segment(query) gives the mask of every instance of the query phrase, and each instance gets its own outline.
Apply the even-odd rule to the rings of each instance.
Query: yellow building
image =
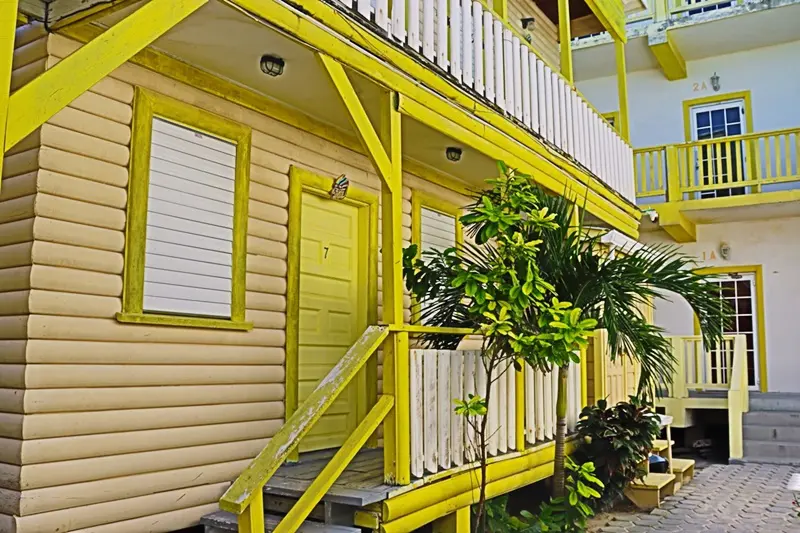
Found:
[[[0,532],[26,533],[81,531],[88,533],[165,532],[191,526],[220,507],[239,515],[207,526],[263,531],[264,512],[289,512],[280,529],[293,532],[305,519],[402,533],[432,522],[442,531],[464,531],[475,494],[473,459],[463,447],[464,426],[450,419],[452,398],[463,395],[476,377],[474,352],[433,353],[408,348],[415,332],[401,278],[401,248],[415,241],[428,248],[459,240],[458,215],[472,190],[495,174],[497,159],[530,174],[552,192],[582,199],[592,222],[636,239],[640,216],[635,200],[632,150],[573,86],[569,34],[608,29],[624,48],[624,5],[617,0],[574,2],[572,18],[566,2],[508,0],[488,4],[438,0],[327,2],[319,0],[165,0],[135,1],[14,0],[0,2],[0,88],[0,141],[0,365]],[[492,438],[489,495],[499,495],[552,475],[553,389],[549,376],[511,372],[498,382],[498,404],[490,408],[497,437]],[[602,394],[602,365],[572,372],[570,424],[589,394]],[[625,68],[617,65],[624,109]]]

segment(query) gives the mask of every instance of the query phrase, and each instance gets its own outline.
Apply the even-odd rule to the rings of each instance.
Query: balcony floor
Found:
[[[383,484],[384,467],[383,460],[383,449],[365,449],[358,453],[328,491],[322,500],[334,503],[360,507],[383,501],[389,497],[389,493],[398,487]],[[328,463],[336,450],[302,453],[298,462],[281,466],[264,488],[265,495],[272,495],[299,498]]]

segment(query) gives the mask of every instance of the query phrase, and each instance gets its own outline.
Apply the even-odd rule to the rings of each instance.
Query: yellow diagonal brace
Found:
[[[18,6],[18,0],[0,0],[0,147],[4,146],[9,98],[10,81],[12,66]],[[0,149],[0,188],[2,184],[3,156],[4,150]]]
[[[6,151],[65,107],[71,102],[204,4],[209,0],[152,0],[146,4],[20,89],[10,97],[5,143]]]
[[[346,73],[340,63],[328,56],[320,53],[319,57],[348,111],[349,117],[366,151],[384,183],[393,191],[395,187],[392,171],[392,164],[386,151],[382,145],[379,136],[369,119]]]
[[[274,529],[274,533],[292,533],[297,531],[305,519],[329,489],[384,419],[393,406],[394,397],[382,395],[375,405],[356,429],[347,439],[289,512]]]

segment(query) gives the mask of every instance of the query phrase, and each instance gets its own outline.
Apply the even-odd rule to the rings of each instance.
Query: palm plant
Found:
[[[500,229],[504,235],[519,234],[522,242],[538,242],[535,279],[561,302],[570,302],[580,318],[596,320],[596,327],[607,329],[611,358],[628,357],[641,366],[638,394],[647,397],[672,380],[674,363],[670,342],[664,338],[662,329],[647,322],[642,309],[672,293],[686,300],[696,314],[707,347],[721,342],[726,309],[718,291],[707,276],[698,272],[693,258],[682,254],[675,246],[661,245],[633,248],[615,253],[606,253],[600,244],[604,231],[588,231],[577,216],[577,206],[562,196],[552,196],[534,184],[532,179],[501,165],[502,174],[524,189],[525,202],[510,201],[507,190],[495,187],[479,193],[461,221],[468,235],[479,244],[486,244],[496,238]],[[432,252],[420,278],[420,263],[415,263],[416,273],[407,267],[406,278],[415,278],[416,286],[410,287],[418,301],[425,304],[422,318],[427,325],[461,327],[475,327],[474,298],[464,298],[464,291],[454,286],[452,262],[456,255]],[[543,307],[534,305],[522,310],[526,339],[530,342],[525,359],[532,366],[548,370],[552,366],[558,367],[557,429],[555,457],[554,496],[564,496],[564,451],[566,435],[566,389],[569,359],[561,357],[551,361],[541,355],[550,343],[541,341],[548,324],[540,322]],[[491,250],[467,245],[461,253],[476,264],[490,260]],[[424,339],[436,348],[456,348],[459,339],[433,335]],[[545,213],[549,224],[531,224],[527,217],[539,218]],[[536,206],[537,212],[525,211],[531,205]]]

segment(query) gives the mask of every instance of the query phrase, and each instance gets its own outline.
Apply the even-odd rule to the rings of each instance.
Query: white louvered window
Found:
[[[420,248],[422,252],[433,250],[443,251],[456,246],[457,239],[456,222],[456,218],[425,207],[421,207]]]
[[[451,215],[445,214],[438,211],[421,206],[420,209],[420,243],[420,252],[426,252],[435,250],[442,251],[456,246],[458,240],[457,223],[456,217]],[[424,314],[425,310],[424,304],[420,303],[418,308],[421,318]],[[424,324],[427,321],[422,317],[420,321]]]
[[[224,318],[232,318],[232,296],[235,180],[236,176],[236,144],[157,117],[153,117],[147,200],[143,295],[142,310],[146,313],[156,313]]]

